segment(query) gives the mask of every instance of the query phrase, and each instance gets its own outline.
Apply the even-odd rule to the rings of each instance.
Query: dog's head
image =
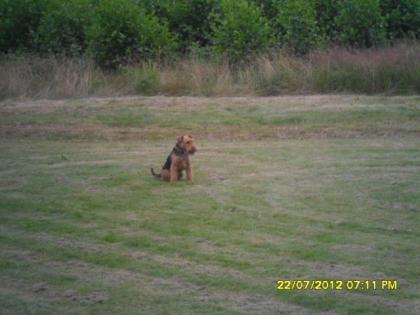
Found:
[[[193,142],[193,137],[190,135],[182,135],[184,136],[180,136],[177,140],[177,146],[181,147],[183,149],[189,154],[194,154],[197,150],[197,149]]]

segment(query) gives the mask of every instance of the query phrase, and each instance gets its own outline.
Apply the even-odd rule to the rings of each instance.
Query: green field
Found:
[[[26,101],[4,101],[0,103],[0,314],[420,314],[420,97],[344,96],[306,96],[263,98],[214,98],[170,97]],[[198,151],[194,158],[195,181],[172,184],[159,182],[150,175],[149,167],[160,168],[178,136],[190,132],[195,138]],[[336,290],[278,291],[275,284],[278,279],[397,280],[397,290]]]

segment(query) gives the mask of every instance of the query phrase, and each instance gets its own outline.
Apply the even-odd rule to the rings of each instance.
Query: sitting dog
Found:
[[[177,139],[177,142],[170,154],[169,154],[160,174],[156,174],[152,167],[151,170],[152,175],[156,177],[170,182],[174,182],[182,178],[182,172],[186,170],[187,181],[192,181],[192,162],[189,155],[193,155],[197,150],[193,142],[193,139],[191,135],[183,135]]]

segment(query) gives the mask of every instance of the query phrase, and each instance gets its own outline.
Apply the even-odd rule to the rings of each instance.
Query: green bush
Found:
[[[177,37],[181,45],[184,50],[193,45],[204,46],[208,44],[209,40],[209,36],[211,31],[210,26],[211,24],[210,15],[213,9],[216,0],[180,0],[176,1],[168,0],[162,0],[158,6],[151,6],[154,14],[167,23],[169,28]]]
[[[278,0],[248,0],[253,3],[257,6],[260,7],[263,14],[269,21],[273,20],[277,14],[277,8]]]
[[[297,55],[305,54],[329,42],[355,47],[368,47],[377,46],[403,38],[420,38],[420,0],[209,0],[0,0],[0,53],[40,53],[44,56],[48,53],[76,56],[88,52],[98,65],[105,68],[114,68],[131,61],[142,63],[151,59],[189,53],[196,58],[209,58],[226,56],[232,63],[246,62],[257,53],[265,53],[278,46],[285,47]]]
[[[338,14],[339,6],[338,2],[335,0],[318,0],[314,2],[316,14],[316,19],[318,23],[318,26],[323,34],[325,34],[326,38],[333,41],[337,39],[337,33],[336,28],[335,19]]]
[[[214,49],[217,54],[224,54],[228,56],[231,61],[236,63],[247,56],[249,56],[256,52],[267,50],[272,42],[272,31],[268,23],[267,19],[263,17],[259,8],[252,3],[249,3],[245,0],[222,0],[220,4],[220,9],[214,11],[213,17],[212,30],[213,31],[212,42]]]
[[[41,19],[37,32],[36,41],[41,51],[45,52],[62,53],[69,55],[74,55],[81,54],[86,49],[86,31],[91,22],[92,12],[94,8],[89,0],[75,0],[67,1],[55,0],[50,2],[45,13]]]
[[[420,0],[381,0],[382,13],[386,20],[387,24],[387,29],[388,37],[391,39],[409,37],[414,38],[412,37],[420,38]]]
[[[385,21],[381,13],[379,4],[379,0],[343,0],[340,5],[338,15],[335,20],[338,34],[338,39],[342,44],[360,47],[370,47],[379,45],[385,43]]]
[[[315,7],[313,1],[301,0],[283,0],[277,5],[278,14],[274,21],[274,24],[277,38],[281,46],[285,46],[295,53],[298,54],[305,54],[314,48],[319,47],[323,40],[323,36],[317,24]]]
[[[49,0],[0,0],[0,52],[12,52],[18,50],[32,50],[35,48],[34,41],[34,36],[38,27],[42,15]]]
[[[100,2],[96,10],[91,27],[88,32],[88,45],[89,51],[95,60],[101,67],[110,68],[115,68],[130,61],[139,61],[150,58],[164,56],[173,51],[176,46],[176,42],[166,26],[159,22],[157,18],[146,13],[144,9],[130,0],[123,0],[117,1],[109,0],[105,0]]]

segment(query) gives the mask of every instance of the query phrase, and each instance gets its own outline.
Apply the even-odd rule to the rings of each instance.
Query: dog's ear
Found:
[[[184,136],[183,135],[177,138],[177,144],[179,144],[183,143],[183,140]]]

